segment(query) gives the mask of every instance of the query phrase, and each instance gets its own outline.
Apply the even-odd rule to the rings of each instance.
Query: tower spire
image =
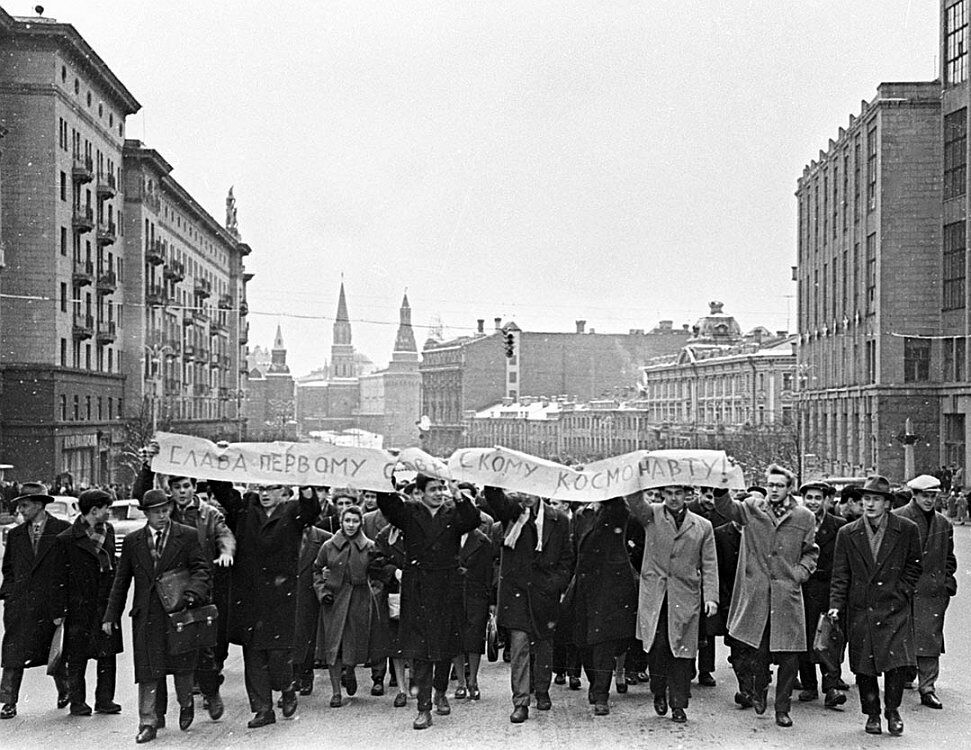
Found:
[[[289,373],[290,371],[286,362],[287,352],[283,339],[281,327],[278,323],[278,325],[271,353],[271,362],[268,373]]]
[[[337,313],[333,327],[333,342],[331,354],[331,373],[333,378],[351,378],[355,377],[354,349],[352,343],[352,336],[343,281],[341,281]]]

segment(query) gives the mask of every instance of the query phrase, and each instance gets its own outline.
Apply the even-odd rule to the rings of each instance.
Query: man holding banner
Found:
[[[662,488],[662,504],[651,504],[639,493],[630,497],[631,514],[645,527],[645,544],[641,572],[637,635],[648,648],[650,681],[656,714],[664,716],[671,705],[673,722],[685,723],[692,674],[697,653],[703,601],[706,617],[717,613],[719,594],[718,568],[712,525],[708,520],[687,509],[686,500],[690,488],[680,485],[669,485]]]
[[[503,528],[497,613],[498,626],[508,629],[511,660],[511,677],[514,709],[510,717],[511,723],[522,723],[527,719],[530,699],[530,656],[534,656],[533,673],[537,710],[551,709],[549,690],[552,678],[552,640],[557,618],[559,601],[571,577],[573,556],[570,544],[570,526],[566,515],[534,495],[507,496],[501,488],[486,486],[484,493],[485,502]]]

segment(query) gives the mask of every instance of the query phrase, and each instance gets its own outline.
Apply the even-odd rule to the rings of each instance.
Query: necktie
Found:
[[[30,533],[32,548],[33,551],[36,555],[38,544],[39,536],[38,527],[32,525],[30,528]]]
[[[156,532],[155,543],[155,558],[157,564],[160,560],[162,552],[163,537],[164,531],[160,530]]]

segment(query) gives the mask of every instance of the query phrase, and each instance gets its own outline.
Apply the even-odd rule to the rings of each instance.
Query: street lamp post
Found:
[[[162,357],[174,354],[174,349],[166,344],[154,344],[143,346],[149,355],[149,359],[152,364],[151,368],[153,387],[151,406],[151,425],[152,435],[154,436],[157,430],[159,393],[162,381],[162,370],[161,365]]]

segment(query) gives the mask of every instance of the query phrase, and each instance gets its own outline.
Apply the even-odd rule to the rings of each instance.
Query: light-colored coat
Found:
[[[629,498],[631,514],[645,527],[644,555],[641,569],[637,621],[637,636],[648,650],[653,644],[662,605],[667,595],[667,608],[669,644],[675,658],[696,658],[700,620],[705,600],[718,603],[719,593],[717,559],[712,525],[709,521],[688,510],[679,530],[662,504],[649,504],[639,493]]]
[[[815,542],[815,517],[808,509],[794,504],[780,519],[776,519],[766,502],[749,497],[737,502],[725,494],[715,498],[716,509],[744,527],[731,607],[729,611],[728,632],[734,638],[755,648],[759,647],[767,622],[770,626],[770,652],[800,652],[808,650],[802,586],[816,569],[818,548]]]

